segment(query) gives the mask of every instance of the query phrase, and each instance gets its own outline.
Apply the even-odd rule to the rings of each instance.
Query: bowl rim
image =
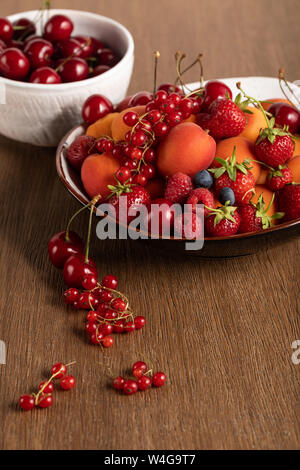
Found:
[[[47,93],[49,91],[65,91],[83,85],[92,85],[105,79],[109,79],[114,74],[118,74],[119,70],[123,65],[127,61],[134,55],[134,43],[133,36],[127,28],[119,22],[109,17],[90,12],[84,10],[62,9],[50,9],[51,13],[56,14],[64,14],[66,15],[70,12],[77,13],[88,18],[96,18],[110,24],[124,33],[127,41],[127,48],[125,53],[117,64],[103,74],[83,80],[73,82],[56,84],[48,84],[46,87],[45,84],[37,84],[25,82],[9,79],[4,77],[0,77],[0,84],[7,85],[17,88],[43,91]],[[39,12],[39,10],[30,10],[7,16],[10,21],[14,21],[18,17],[30,14],[35,14]]]
[[[89,200],[89,197],[86,201],[79,192],[68,182],[65,174],[63,169],[62,162],[63,153],[65,149],[65,145],[70,135],[80,128],[84,129],[87,127],[83,124],[73,127],[62,139],[59,144],[57,148],[56,155],[56,167],[59,178],[70,193],[80,202],[85,206]],[[270,233],[289,228],[296,225],[300,224],[300,217],[274,226],[267,229],[256,232],[250,232],[228,236],[218,237],[204,237],[204,242],[216,241],[219,242],[227,240],[242,239],[262,236]],[[177,238],[173,236],[165,237],[160,235],[159,237],[153,238],[153,240],[168,240],[186,242],[190,242],[193,241],[185,238]],[[129,228],[128,225],[122,224],[122,226]]]

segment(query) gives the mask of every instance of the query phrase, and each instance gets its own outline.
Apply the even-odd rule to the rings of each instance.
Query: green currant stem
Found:
[[[102,197],[99,195],[94,197],[90,204],[90,212],[88,230],[87,241],[85,255],[85,263],[89,262],[88,261],[89,255],[90,239],[91,235],[92,219],[93,214],[95,206],[95,205],[99,200]]]
[[[241,83],[239,81],[236,85],[238,89],[242,92],[244,96],[261,110],[265,118],[267,125],[268,128],[270,128],[270,122],[263,107],[260,102],[254,98],[247,95],[241,87]]]
[[[61,373],[61,369],[54,374],[49,378],[38,392],[37,394],[33,394],[33,395],[35,398],[35,405],[38,405],[38,401],[40,396],[42,395],[44,390],[52,381],[55,377]],[[65,365],[67,367],[76,363],[76,361],[74,361]]]

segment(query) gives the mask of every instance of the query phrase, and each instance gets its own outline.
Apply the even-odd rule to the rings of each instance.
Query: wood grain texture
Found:
[[[63,188],[56,175],[53,149],[38,149],[0,138],[0,264],[1,268],[0,305],[0,338],[7,343],[7,364],[0,366],[0,449],[297,449],[300,444],[299,415],[299,366],[293,365],[291,343],[299,337],[300,238],[290,240],[284,247],[275,249],[270,242],[266,250],[255,256],[229,260],[207,261],[158,254],[142,243],[114,241],[101,242],[94,239],[91,252],[97,260],[102,274],[114,273],[120,278],[120,289],[127,293],[134,309],[148,318],[148,327],[134,335],[117,336],[114,348],[104,352],[88,343],[84,333],[84,313],[66,309],[61,300],[63,288],[61,273],[50,266],[47,256],[47,243],[50,236],[63,228],[68,217],[79,205]],[[299,79],[299,0],[189,0],[184,3],[178,0],[154,0],[149,8],[149,0],[71,1],[55,0],[52,5],[95,11],[119,20],[133,32],[136,44],[136,63],[131,91],[152,87],[152,51],[161,50],[160,80],[167,81],[174,78],[173,55],[177,48],[192,55],[205,51],[205,74],[207,78],[252,75],[275,75],[279,66],[285,66],[290,80]],[[15,405],[20,395],[35,389],[53,362],[73,360],[79,362],[71,370],[78,379],[78,386],[71,392],[56,392],[54,407],[22,414]],[[116,374],[122,373],[142,354],[167,373],[169,382],[164,388],[125,398],[109,389],[110,379],[106,371],[108,364]],[[40,0],[1,0],[1,16],[40,6]],[[79,233],[84,234],[88,214],[74,224]]]

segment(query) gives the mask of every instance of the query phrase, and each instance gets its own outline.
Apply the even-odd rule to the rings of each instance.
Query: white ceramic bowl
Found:
[[[76,82],[52,85],[33,84],[15,81],[0,77],[0,133],[15,140],[40,146],[56,146],[69,129],[82,121],[81,114],[82,105],[86,98],[95,93],[103,94],[111,100],[114,105],[120,102],[126,95],[132,72],[134,60],[134,41],[129,31],[119,23],[109,18],[83,11],[55,9],[50,11],[50,17],[56,14],[66,14],[74,22],[74,29],[72,35],[84,35],[93,36],[103,41],[113,48],[121,58],[120,62],[110,70],[99,76]],[[36,20],[38,11],[34,10],[9,16],[9,20],[13,22],[22,17]],[[41,25],[37,21],[36,26],[39,34]],[[46,12],[44,22],[48,18]]]

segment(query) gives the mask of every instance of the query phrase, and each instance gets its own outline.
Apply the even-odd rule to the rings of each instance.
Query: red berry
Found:
[[[85,102],[83,106],[82,112],[82,116],[85,122],[91,124],[113,111],[113,106],[109,99],[102,95],[96,94],[89,97]]]
[[[134,320],[135,328],[136,329],[140,329],[144,327],[146,322],[145,317],[143,316],[136,316]]]
[[[121,319],[119,320],[117,320],[114,325],[113,328],[114,333],[123,333],[124,331],[124,327],[125,325],[123,320]]]
[[[141,146],[146,142],[147,138],[144,132],[140,131],[136,131],[132,133],[131,138],[131,142],[134,146],[139,147]]]
[[[132,321],[130,321],[124,324],[124,331],[128,333],[130,333],[134,331],[135,331],[135,323]]]
[[[128,126],[131,127],[135,125],[138,121],[139,117],[137,113],[133,111],[128,111],[128,112],[124,114],[123,119],[124,123]]]
[[[28,59],[24,53],[15,47],[11,47],[4,50],[0,57],[0,74],[7,78],[14,80],[21,80],[25,78],[28,74],[30,68],[30,64]]]
[[[147,212],[145,219],[145,230],[151,233],[152,236],[156,236],[164,234],[170,234],[174,223],[175,211],[173,207],[171,202],[166,199],[160,198],[152,201],[149,209]]]
[[[35,400],[33,396],[31,395],[24,395],[22,396],[21,396],[19,401],[19,405],[23,410],[27,411],[32,410],[35,406]],[[0,23],[1,25],[1,21]]]
[[[97,277],[93,276],[95,275],[88,274],[90,275],[85,276],[82,281],[82,287],[86,290],[90,290],[94,289],[97,285]]]
[[[56,71],[50,67],[44,66],[46,67],[41,67],[33,71],[33,72],[30,76],[29,82],[31,83],[42,84],[58,84],[62,83],[62,81],[60,77]]]
[[[76,254],[71,256],[70,256],[64,264],[63,273],[64,282],[70,287],[81,287],[83,278],[87,275],[93,275],[97,278],[97,268],[95,262],[90,258],[86,261],[84,255],[80,254]]]
[[[115,312],[115,311],[111,309],[107,309],[105,313],[104,319],[105,318],[107,320],[111,321],[116,319],[118,316],[117,312]]]
[[[158,122],[153,126],[153,130],[156,136],[161,137],[165,136],[168,132],[169,131],[169,127],[163,122]]]
[[[166,380],[166,375],[162,372],[158,372],[154,374],[152,378],[152,382],[153,386],[158,387],[159,387],[163,386]]]
[[[118,297],[119,298],[116,298],[112,301],[111,306],[112,308],[121,312],[123,312],[126,308],[126,303],[122,298]]]
[[[132,96],[128,104],[128,107],[133,107],[141,105],[146,105],[152,100],[153,96],[152,94],[146,91],[141,91]]]
[[[131,395],[137,392],[138,390],[138,386],[136,381],[129,379],[130,380],[126,380],[123,387],[123,390],[126,395]]]
[[[84,135],[82,136],[78,136],[71,144],[68,148],[66,153],[68,160],[72,166],[74,168],[79,171],[84,161],[93,150],[95,146],[96,139],[91,136]]]
[[[102,333],[98,332],[96,332],[90,335],[90,340],[93,344],[98,345],[99,345],[104,337]]]
[[[113,338],[110,336],[106,336],[101,340],[101,345],[102,343],[103,347],[108,348],[112,347],[114,342]]]
[[[51,375],[58,374],[54,377],[57,379],[61,378],[65,375],[67,371],[67,367],[62,363],[57,363],[53,365],[51,369]]]
[[[137,378],[138,378],[145,374],[146,371],[147,373],[148,367],[146,363],[141,361],[138,361],[134,363],[132,367],[132,375]]]
[[[290,135],[286,134],[287,135],[276,135],[272,143],[267,136],[263,138],[259,137],[255,145],[255,151],[257,159],[270,166],[274,168],[278,167],[279,165],[283,165],[292,158],[294,150],[294,143]]]
[[[5,41],[6,41],[10,40],[13,36],[14,32],[13,27],[10,21],[5,18],[0,18],[0,38]]]
[[[148,389],[151,385],[152,383],[151,379],[147,376],[141,376],[143,377],[139,377],[137,381],[138,388],[140,391],[144,391]]]
[[[176,237],[190,239],[190,240],[195,239],[200,239],[203,235],[203,226],[201,218],[197,214],[193,212],[185,212],[182,214],[177,216],[174,221],[174,232]]]
[[[73,376],[69,375],[62,378],[60,382],[60,385],[63,390],[69,390],[73,388],[76,384],[76,380]]]
[[[34,34],[36,33],[36,29],[35,25],[32,21],[27,18],[21,18],[13,22],[14,32],[14,39],[19,40],[23,40],[29,36]],[[17,29],[16,27],[21,27],[21,29]]]
[[[290,105],[286,103],[279,103],[273,103],[267,111],[275,116],[275,121],[276,125],[280,127],[287,126],[289,127],[289,132],[296,135],[300,130],[300,113],[295,107]]]
[[[227,98],[232,99],[232,93],[229,87],[223,83],[219,81],[210,81],[205,84],[205,88],[204,97],[201,110],[202,112],[206,112],[209,110],[210,106],[216,99],[221,98]]]
[[[73,30],[73,24],[71,20],[67,17],[63,15],[54,15],[49,19],[45,25],[44,30],[44,34],[46,39],[50,41],[57,41],[69,38]]]
[[[98,327],[98,324],[94,321],[88,321],[85,325],[85,331],[90,335],[95,334]]]
[[[94,321],[95,323],[97,319],[98,321],[98,313],[95,311],[92,310],[88,312],[86,318],[87,322],[93,323]]]
[[[278,199],[279,207],[280,211],[284,212],[284,221],[288,221],[294,219],[300,218],[300,184],[288,184],[280,191]]]
[[[157,109],[153,109],[155,110],[150,111],[146,117],[146,119],[152,123],[154,123],[158,122],[161,118],[161,112]]]
[[[167,102],[168,98],[168,94],[165,90],[159,89],[156,93],[155,98],[155,102],[160,105],[166,102]]]
[[[115,175],[118,181],[123,184],[124,183],[131,177],[131,170],[124,166],[122,167],[120,167],[118,171],[117,171]]]
[[[60,63],[58,70],[63,82],[73,82],[78,81],[85,80],[88,76],[89,71],[87,62],[83,59],[79,57],[75,57],[67,60]]]
[[[27,56],[30,62],[32,68],[37,68],[49,65],[51,61],[51,58],[53,54],[54,50],[52,43],[44,39],[34,39],[27,43],[24,49],[24,52]]]
[[[229,236],[234,235],[238,232],[241,220],[241,218],[235,207],[223,206],[217,208],[210,215],[205,218],[205,228],[209,235],[217,237]]]
[[[38,402],[38,406],[41,408],[47,408],[53,405],[54,400],[52,395],[41,395],[39,398]]]
[[[117,277],[116,277],[112,275],[107,275],[103,278],[102,283],[102,284],[104,287],[116,290],[118,285],[118,281]]]
[[[147,178],[142,174],[137,174],[133,179],[133,183],[136,184],[143,186],[145,186],[147,183]]]
[[[92,309],[91,308],[96,306],[95,303],[95,297],[92,293],[88,292],[82,292],[78,300],[80,307],[80,308],[88,310]]]
[[[119,60],[115,53],[110,49],[106,48],[103,48],[98,54],[97,52],[97,56],[101,65],[105,65],[111,67],[112,67],[117,64]]]
[[[100,295],[100,300],[101,300],[106,303],[110,302],[113,298],[113,294],[111,292],[104,290]]]
[[[61,41],[57,43],[57,48],[56,50],[58,55],[63,58],[67,58],[71,56],[75,57],[79,57],[83,58],[82,55],[81,45],[79,41],[74,38],[68,38],[66,39]]]
[[[174,85],[170,83],[162,83],[158,88],[158,90],[162,90],[166,92],[169,95],[173,93],[175,93],[180,95],[184,94],[183,93],[180,87]]]
[[[168,180],[167,185],[164,196],[166,199],[172,203],[183,203],[193,188],[193,184],[191,178],[187,175],[179,172],[172,175]]]
[[[190,204],[191,206],[191,210],[196,213],[197,211],[198,204],[203,204],[203,205],[208,207],[209,208],[214,208],[215,204],[214,197],[213,193],[209,190],[205,188],[196,188],[190,192],[189,196],[186,202],[186,204]],[[210,210],[205,207],[204,208],[204,216],[208,215],[209,211]]]
[[[146,163],[151,163],[155,160],[156,156],[154,149],[150,148],[146,150],[144,154],[144,159]]]
[[[48,394],[49,392],[49,394],[53,393],[54,389],[54,386],[52,382],[49,382],[48,385],[47,384],[43,390],[43,393]],[[45,381],[41,382],[39,386],[39,390],[41,390],[43,387],[47,382],[48,381]]]
[[[81,254],[84,247],[82,239],[74,232],[69,232],[69,241],[66,240],[66,232],[64,231],[54,235],[50,240],[48,244],[48,252],[51,263],[57,268],[62,269],[67,259],[72,255]],[[81,287],[81,283],[80,285],[77,287]]]
[[[156,171],[154,166],[150,164],[149,164],[142,167],[141,174],[147,178],[145,179],[152,179],[155,175]]]
[[[75,288],[70,288],[66,290],[63,295],[64,302],[69,305],[73,304],[76,301],[78,301],[80,294],[79,290]]]
[[[93,38],[86,36],[76,36],[72,39],[74,39],[79,42],[79,43],[81,47],[81,52],[80,56],[83,58],[91,57],[93,55],[94,51],[94,49]]]
[[[95,67],[91,73],[91,77],[93,77],[101,75],[107,71],[110,70],[110,67],[105,65],[99,65]]]
[[[119,377],[114,378],[113,383],[113,388],[116,390],[123,390],[124,386],[124,385],[126,381],[123,377],[119,376]]]
[[[114,327],[110,324],[103,323],[99,328],[99,332],[103,334],[105,336],[107,336],[113,333]]]
[[[272,170],[269,171],[266,182],[266,186],[272,191],[274,192],[284,188],[285,185],[293,182],[293,174],[289,167],[286,167],[282,168],[281,165],[278,169]]]

